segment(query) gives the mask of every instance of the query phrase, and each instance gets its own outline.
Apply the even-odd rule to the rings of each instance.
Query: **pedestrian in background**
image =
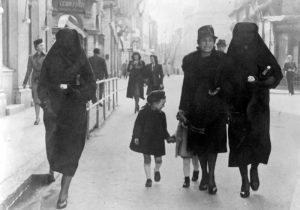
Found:
[[[230,152],[229,157],[229,167],[239,167],[242,181],[240,195],[243,199],[250,195],[250,188],[255,191],[258,190],[260,183],[258,173],[258,167],[260,163],[267,164],[271,152],[270,129],[270,111],[269,104],[270,98],[269,93],[269,89],[274,88],[278,85],[283,76],[279,65],[274,57],[263,41],[258,32],[258,26],[254,23],[237,23],[234,28],[233,35],[227,54],[233,59],[234,65],[234,71],[231,76],[235,78],[234,98],[232,97],[230,106],[231,108],[231,118],[229,124],[228,132]],[[248,176],[248,165],[251,165],[250,172],[250,182]]]
[[[147,104],[142,108],[137,117],[134,126],[132,138],[130,145],[130,149],[136,152],[143,154],[144,160],[144,168],[146,176],[146,182],[145,187],[152,187],[151,170],[151,155],[154,155],[155,162],[154,175],[154,181],[159,182],[161,178],[159,170],[161,166],[162,162],[162,158],[165,154],[165,140],[171,141],[171,138],[168,132],[166,118],[165,114],[162,110],[165,104],[166,100],[165,92],[161,90],[157,90],[150,93],[147,98]]]
[[[225,40],[223,39],[219,39],[216,45],[217,45],[217,50],[221,52],[226,53],[226,47],[227,45]]]
[[[83,150],[85,143],[87,124],[87,116],[86,103],[95,96],[96,88],[95,78],[89,62],[80,44],[79,36],[76,30],[64,28],[56,33],[56,40],[45,59],[41,72],[40,80],[38,88],[38,93],[44,112],[44,122],[46,130],[46,146],[47,156],[51,169],[62,174],[61,187],[57,204],[57,208],[60,209],[67,207],[68,192],[71,181],[77,169],[79,160]]]
[[[122,76],[125,78],[123,79],[127,79],[127,72],[128,60],[126,60],[125,63],[124,62],[121,66]]]
[[[192,181],[196,182],[198,180],[199,174],[199,161],[197,155],[187,150],[187,145],[188,129],[188,125],[182,122],[179,122],[176,132],[175,136],[176,140],[176,144],[175,157],[176,157],[180,156],[183,160],[183,167],[184,181],[183,188],[188,188],[190,185],[190,163],[192,159],[193,170]]]
[[[34,123],[34,125],[38,125],[40,121],[40,101],[38,97],[37,90],[40,74],[43,62],[45,58],[44,48],[44,44],[42,39],[38,39],[33,42],[36,53],[32,55],[30,55],[28,59],[27,70],[23,83],[23,88],[25,88],[28,82],[28,81],[31,74],[31,82],[32,96],[34,104],[35,110],[36,119]]]
[[[297,72],[297,68],[296,64],[293,60],[293,56],[292,55],[288,55],[286,59],[286,61],[284,65],[283,70],[285,71],[285,75],[287,80],[289,94],[292,95],[290,96],[294,95],[294,77],[296,70]]]
[[[231,67],[223,54],[215,50],[214,46],[217,38],[214,34],[214,28],[208,24],[199,28],[198,33],[198,50],[184,57],[182,67],[184,73],[184,77],[178,115],[177,113],[177,119],[188,125],[188,139],[187,150],[197,154],[200,161],[202,172],[202,178],[199,186],[199,190],[208,190],[208,194],[216,194],[217,190],[215,179],[215,168],[218,153],[227,153],[226,139],[227,105],[224,98],[225,86],[222,84],[228,80],[221,80],[220,73],[225,72]]]
[[[129,72],[129,78],[127,90],[127,97],[130,98],[134,98],[135,102],[135,113],[139,111],[140,107],[139,106],[139,98],[144,99],[144,90],[145,70],[145,64],[143,60],[141,60],[141,56],[138,52],[134,52],[132,55],[132,59],[129,63],[127,71]]]
[[[107,79],[108,77],[107,67],[105,59],[100,56],[100,50],[99,48],[95,48],[93,51],[94,55],[88,58],[90,63],[96,79],[98,81],[100,81],[104,79]],[[94,103],[98,100],[101,100],[103,96],[104,87],[104,83],[100,83],[99,86],[99,90],[98,90],[96,95],[97,95],[95,99],[93,99],[93,103]],[[102,106],[102,102],[98,105]]]
[[[147,95],[151,92],[155,90],[161,90],[164,88],[163,83],[164,74],[163,73],[162,65],[158,63],[158,59],[157,56],[153,55],[151,55],[150,58],[151,63],[146,66],[146,76],[148,88],[147,89]]]

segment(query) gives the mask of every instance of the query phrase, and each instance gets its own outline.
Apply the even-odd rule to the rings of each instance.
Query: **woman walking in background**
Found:
[[[127,71],[129,72],[129,78],[127,90],[127,97],[130,98],[134,98],[135,102],[135,113],[139,111],[139,98],[144,99],[144,89],[145,69],[145,64],[143,60],[141,60],[141,56],[138,52],[134,52],[132,55],[132,60],[129,62]]]
[[[157,56],[153,55],[151,55],[150,58],[151,63],[146,66],[146,76],[148,88],[147,91],[147,95],[151,92],[155,90],[160,90],[164,88],[163,84],[163,80],[164,76],[162,66],[161,64],[158,64],[158,60]]]
[[[229,125],[229,144],[230,148],[229,161],[229,167],[239,167],[242,181],[240,196],[246,199],[250,194],[250,186],[255,192],[259,187],[258,167],[260,163],[267,164],[271,150],[270,133],[269,134],[270,126],[269,89],[277,86],[282,78],[281,70],[276,60],[267,47],[259,34],[257,25],[253,23],[239,23],[234,27],[233,36],[227,53],[234,61],[235,70],[232,76],[235,82],[234,91],[235,93],[231,100],[231,119]],[[251,164],[250,173],[250,182],[248,176],[248,165]]]
[[[28,59],[27,70],[23,83],[23,88],[25,88],[28,82],[30,76],[31,74],[31,80],[32,96],[34,104],[35,109],[36,119],[34,123],[34,125],[38,125],[40,121],[40,101],[38,97],[37,90],[40,74],[43,62],[45,58],[44,48],[44,44],[42,39],[38,39],[34,41],[34,47],[36,51],[36,53],[32,55],[30,55]]]
[[[285,63],[283,69],[285,72],[286,80],[287,78],[288,90],[290,95],[294,95],[294,86],[293,82],[295,73],[297,71],[297,67],[295,62],[293,61],[293,57],[292,55],[288,55]]]
[[[86,103],[95,96],[96,88],[96,82],[91,67],[83,50],[80,44],[79,36],[76,30],[66,29],[66,28],[57,32],[56,36],[56,40],[45,59],[41,72],[40,80],[38,88],[38,94],[44,110],[44,122],[46,130],[46,144],[47,156],[51,169],[63,174],[61,182],[61,189],[59,194],[59,198],[57,202],[57,208],[60,209],[67,207],[68,192],[71,181],[77,169],[79,160],[85,144],[86,131],[87,127],[87,118]]]

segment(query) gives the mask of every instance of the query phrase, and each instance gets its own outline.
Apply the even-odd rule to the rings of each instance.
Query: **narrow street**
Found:
[[[154,182],[152,188],[144,188],[145,180],[142,155],[131,151],[129,147],[133,125],[135,118],[133,101],[125,98],[125,91],[120,92],[119,107],[102,127],[94,131],[87,143],[79,164],[78,170],[71,184],[67,209],[75,210],[170,210],[189,209],[220,210],[287,210],[294,206],[299,205],[300,173],[300,144],[299,140],[300,132],[299,126],[300,114],[300,94],[298,93],[292,97],[288,95],[286,91],[274,90],[271,96],[271,129],[272,151],[268,166],[261,165],[259,169],[261,185],[258,192],[251,192],[251,196],[247,199],[242,199],[239,194],[241,181],[238,168],[227,168],[228,153],[219,155],[216,168],[216,179],[218,190],[217,194],[213,196],[198,190],[199,181],[191,184],[189,189],[182,188],[183,181],[182,162],[181,158],[175,158],[175,144],[166,144],[167,155],[163,157],[163,162],[161,170],[162,180],[158,183]],[[56,209],[55,207],[60,187],[60,179],[48,186],[40,189],[27,199],[16,204],[13,209],[26,210],[45,210]],[[165,85],[167,96],[167,103],[164,109],[168,122],[168,129],[170,134],[174,134],[177,123],[175,116],[178,109],[179,98],[181,93],[182,76],[172,76],[165,79]],[[146,102],[142,101],[141,105]]]

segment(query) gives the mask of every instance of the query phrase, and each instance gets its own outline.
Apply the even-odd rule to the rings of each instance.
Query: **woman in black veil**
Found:
[[[44,110],[44,122],[46,130],[46,148],[48,161],[52,170],[63,174],[61,184],[61,189],[57,205],[58,210],[67,206],[68,192],[71,180],[77,169],[79,160],[85,144],[86,131],[87,127],[87,118],[86,103],[95,96],[96,84],[92,70],[85,54],[81,47],[78,33],[74,30],[65,28],[57,32],[56,37],[56,41],[45,58],[42,68],[38,90],[38,94]]]
[[[242,180],[241,192],[240,195],[244,198],[250,196],[250,186],[255,192],[259,187],[258,167],[260,163],[267,164],[271,150],[271,144],[269,132],[270,128],[269,89],[276,88],[283,76],[279,65],[276,60],[263,41],[258,32],[258,26],[254,23],[237,23],[233,31],[233,37],[229,46],[227,54],[234,60],[235,70],[232,76],[235,82],[234,93],[231,99],[231,119],[229,125],[229,144],[230,148],[229,161],[229,167],[239,167]],[[250,173],[250,180],[249,182],[247,165],[251,164]]]

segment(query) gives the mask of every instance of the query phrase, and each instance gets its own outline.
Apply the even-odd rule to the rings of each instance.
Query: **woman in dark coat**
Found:
[[[214,46],[216,38],[212,26],[203,26],[198,31],[198,50],[184,57],[182,67],[184,74],[184,78],[178,115],[177,116],[179,120],[184,121],[188,124],[188,140],[187,149],[197,154],[200,161],[202,172],[202,178],[199,186],[199,190],[207,190],[211,194],[215,194],[217,191],[214,174],[215,166],[218,153],[223,153],[227,151],[226,144],[226,130],[227,108],[224,96],[226,88],[225,83],[227,81],[222,79],[223,76],[230,67],[230,63],[225,54],[215,50]]]
[[[135,112],[139,112],[139,98],[144,99],[144,89],[145,69],[145,65],[144,61],[141,60],[141,56],[138,52],[134,52],[132,55],[132,60],[129,62],[127,71],[129,72],[129,78],[127,90],[127,97],[130,98],[134,98],[135,102]]]
[[[242,179],[242,184],[240,196],[244,198],[250,196],[250,185],[253,190],[257,190],[259,186],[258,167],[259,163],[267,164],[271,150],[271,146],[269,130],[270,130],[269,89],[277,86],[282,78],[281,70],[276,60],[262,40],[258,33],[258,28],[256,24],[252,23],[237,23],[233,31],[233,37],[228,50],[228,55],[234,60],[235,70],[233,77],[236,82],[234,88],[234,97],[231,98],[231,120],[229,126],[229,144],[230,148],[229,163],[229,167],[239,167]],[[251,163],[250,176],[250,183],[248,177],[248,172],[247,165]]]
[[[161,64],[158,64],[158,60],[157,56],[153,55],[151,55],[150,58],[151,63],[146,66],[146,76],[148,88],[147,91],[147,95],[149,95],[149,93],[155,90],[159,90],[163,89],[163,80],[164,76],[162,66]]]
[[[44,61],[41,72],[40,80],[38,88],[38,94],[44,110],[44,122],[46,130],[46,144],[47,156],[51,169],[63,174],[57,208],[64,208],[67,204],[68,191],[70,183],[77,169],[79,160],[85,144],[85,140],[87,125],[87,118],[86,103],[95,96],[96,86],[95,79],[91,67],[83,50],[80,45],[79,35],[75,30],[67,29],[63,29],[56,33],[56,41],[50,50]]]

